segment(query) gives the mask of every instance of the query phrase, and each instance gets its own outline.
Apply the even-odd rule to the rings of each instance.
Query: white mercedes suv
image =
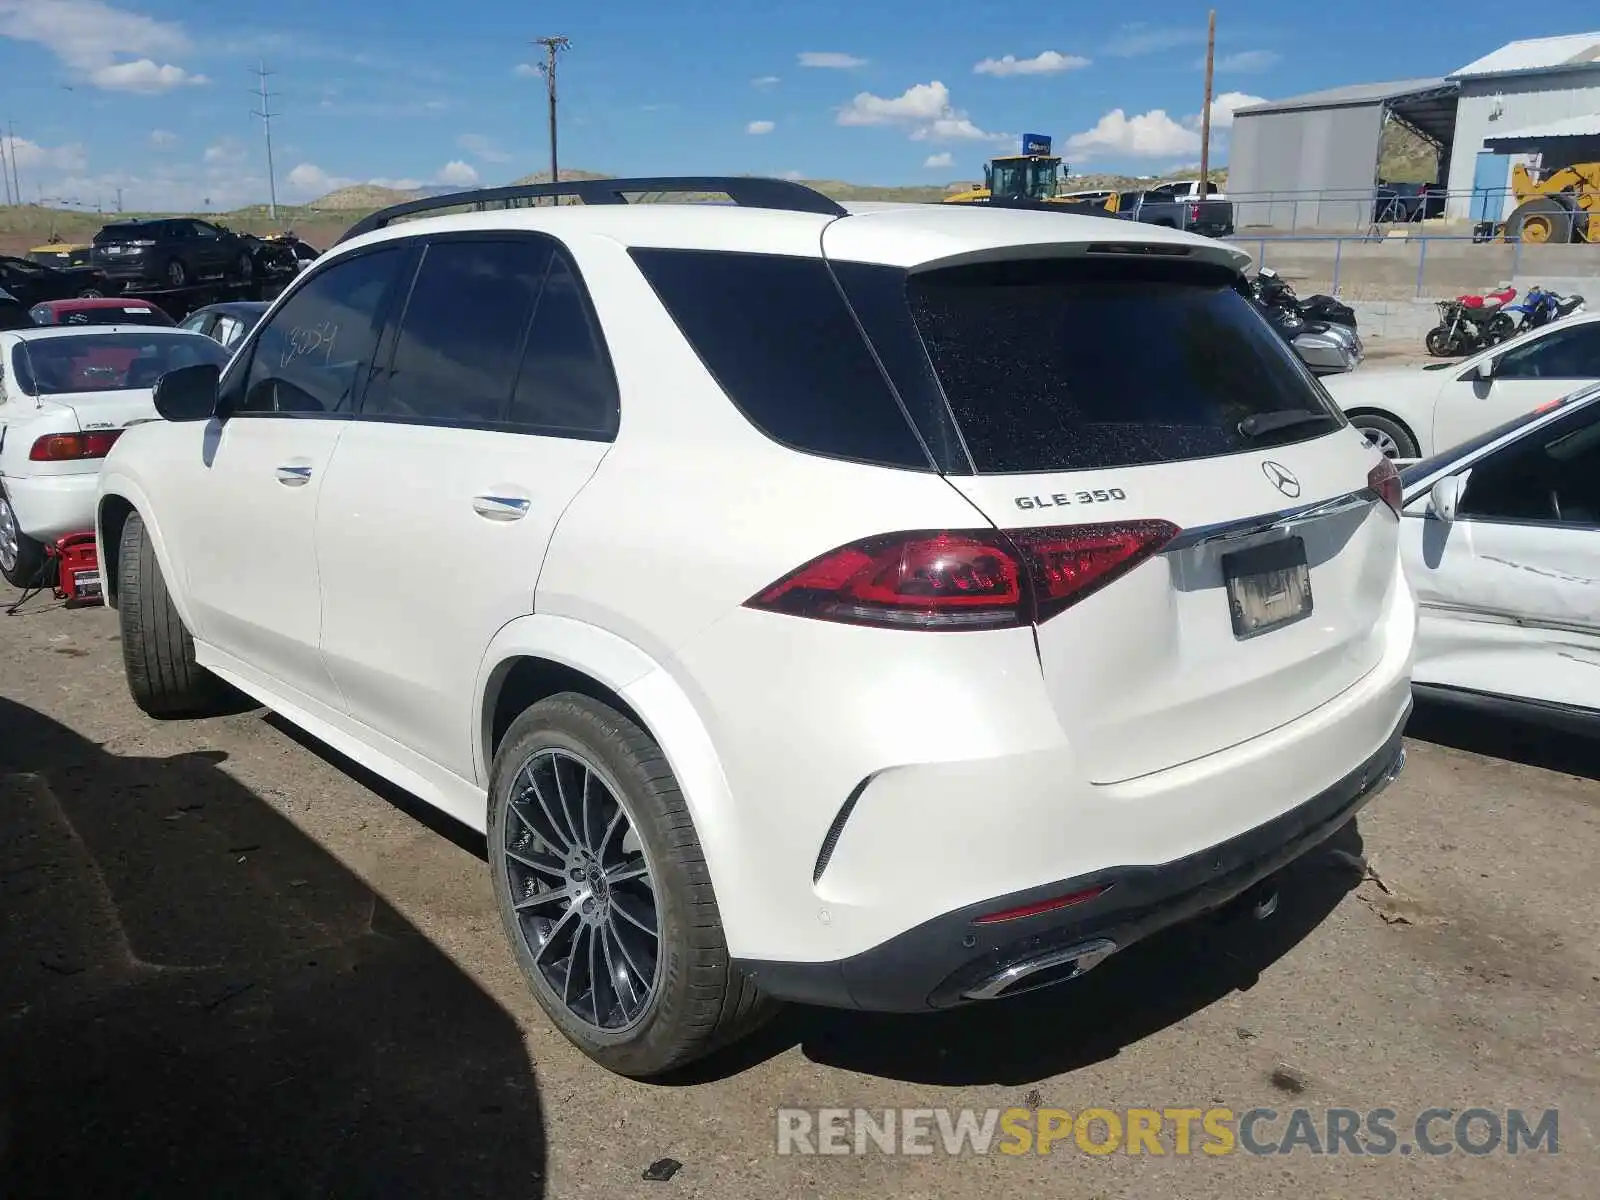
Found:
[[[647,179],[495,189],[410,202],[361,221],[280,297],[227,365],[170,372],[155,394],[163,418],[123,433],[102,471],[96,532],[134,699],[152,716],[200,715],[237,688],[343,753],[486,835],[490,870],[512,950],[549,1017],[598,1063],[637,1078],[664,1074],[747,1030],[780,999],[904,1013],[993,999],[1073,977],[1154,930],[1270,886],[1276,872],[1341,825],[1400,770],[1416,615],[1397,557],[1398,479],[1239,292],[1242,251],[1189,233],[1059,213],[941,205],[842,206],[800,185],[774,180]],[[734,204],[627,202],[648,192],[725,192]],[[558,191],[584,204],[531,206]]]

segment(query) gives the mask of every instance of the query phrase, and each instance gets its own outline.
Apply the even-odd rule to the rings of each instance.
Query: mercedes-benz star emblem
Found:
[[[1295,498],[1300,495],[1301,485],[1295,474],[1282,464],[1268,459],[1261,464],[1262,471],[1270,482],[1289,498]]]

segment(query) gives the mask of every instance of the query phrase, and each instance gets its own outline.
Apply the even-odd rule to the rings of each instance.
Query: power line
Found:
[[[269,219],[276,221],[276,200],[275,177],[272,148],[271,121],[276,114],[271,111],[270,102],[277,93],[269,93],[266,82],[269,75],[275,73],[267,71],[263,59],[255,73],[258,77],[258,88],[254,94],[259,98],[260,110],[252,110],[252,115],[262,120],[264,130],[269,188]]]
[[[546,61],[537,67],[545,77],[547,84],[550,155],[550,183],[559,182],[557,144],[557,74],[556,65],[558,52],[570,48],[570,39],[564,36],[546,36],[533,39],[533,43],[545,47]],[[559,197],[551,197],[558,204]]]

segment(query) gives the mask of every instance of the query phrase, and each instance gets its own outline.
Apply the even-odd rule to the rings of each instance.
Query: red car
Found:
[[[75,298],[40,302],[29,309],[29,315],[35,325],[120,325],[173,326],[177,323],[164,311],[147,300],[133,298]]]

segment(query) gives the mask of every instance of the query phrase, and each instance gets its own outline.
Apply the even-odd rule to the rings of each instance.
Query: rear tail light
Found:
[[[29,455],[30,461],[60,461],[104,458],[124,430],[119,430],[47,435],[39,438],[33,443]]]
[[[909,532],[872,537],[835,549],[792,572],[746,602],[750,608],[843,623],[924,630],[967,630],[1017,627],[1048,619],[1113,581],[1152,555],[1180,531],[1165,520],[1108,524],[1004,531],[986,530]]]
[[[1200,204],[1196,202],[1189,205],[1189,219],[1191,223],[1197,222],[1199,218],[1201,210]]]
[[[1384,457],[1369,471],[1368,486],[1398,517],[1402,507],[1402,484],[1398,470],[1389,458]]]

